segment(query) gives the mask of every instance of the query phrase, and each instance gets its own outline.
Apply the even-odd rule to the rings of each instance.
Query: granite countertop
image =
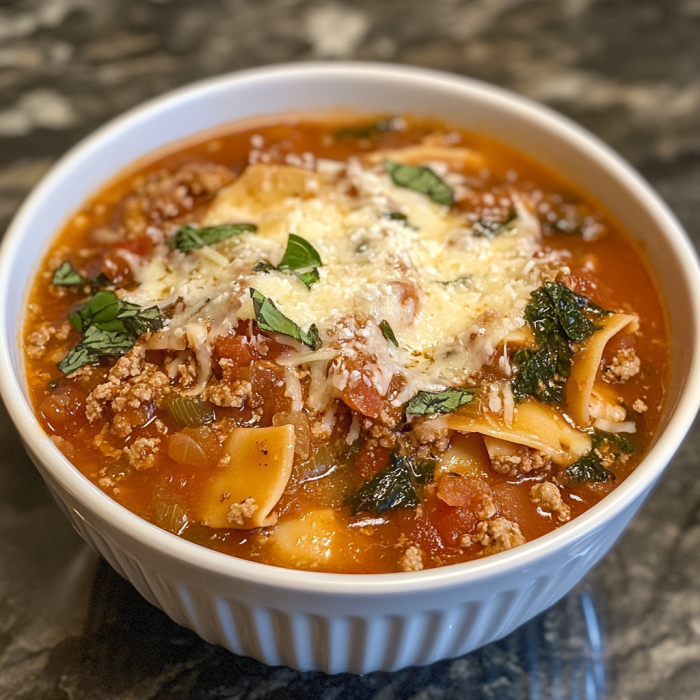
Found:
[[[488,80],[553,106],[596,133],[638,167],[675,211],[697,245],[700,240],[700,0],[365,0],[341,3],[297,0],[0,0],[0,234],[29,190],[64,151],[103,122],[142,101],[195,79],[242,68],[287,61],[354,59],[387,61],[432,67]],[[619,544],[567,598],[505,639],[459,659],[390,674],[328,676],[267,667],[205,643],[148,604],[77,537],[52,500],[0,406],[0,699],[72,700],[230,698],[418,699],[447,698],[572,698],[628,700],[689,699],[700,695],[700,427],[690,434],[659,485]]]

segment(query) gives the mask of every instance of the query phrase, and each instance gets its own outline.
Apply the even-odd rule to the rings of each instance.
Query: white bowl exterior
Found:
[[[700,277],[694,251],[674,218],[641,178],[592,136],[548,110],[481,83],[424,70],[362,64],[306,65],[249,71],[208,81],[163,97],[112,122],[77,147],[56,166],[26,202],[7,233],[0,255],[0,391],[34,462],[78,532],[147,598],[179,623],[194,630],[205,639],[267,663],[328,672],[390,670],[459,655],[505,635],[564,595],[609,549],[646,496],[690,426],[700,399],[698,348]],[[28,401],[18,340],[28,285],[52,236],[89,195],[118,171],[161,146],[228,122],[252,116],[340,106],[376,112],[428,114],[497,138],[571,178],[608,207],[634,236],[643,241],[656,265],[671,312],[673,368],[665,409],[666,427],[642,465],[622,485],[591,510],[556,531],[511,551],[476,562],[416,573],[366,576],[337,575],[283,570],[237,559],[195,546],[146,523],[116,504],[74,469],[42,432]]]

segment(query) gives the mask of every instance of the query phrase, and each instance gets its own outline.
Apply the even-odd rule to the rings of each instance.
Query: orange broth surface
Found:
[[[78,469],[117,502],[139,516],[190,541],[230,555],[275,565],[348,573],[382,573],[402,570],[401,558],[409,543],[421,549],[425,568],[467,561],[484,556],[483,545],[464,546],[463,535],[473,532],[477,518],[469,507],[448,505],[437,497],[435,486],[425,486],[418,508],[398,508],[378,515],[362,513],[353,516],[345,502],[350,494],[387,464],[389,450],[373,442],[343,448],[353,412],[339,400],[338,419],[331,439],[311,443],[311,462],[296,457],[290,481],[276,508],[280,523],[318,508],[333,509],[342,535],[337,546],[341,554],[322,561],[290,560],[271,541],[272,528],[242,529],[210,529],[193,518],[203,488],[218,470],[225,438],[235,426],[270,426],[276,411],[288,410],[288,401],[257,368],[259,409],[217,407],[215,423],[179,430],[156,401],[141,406],[129,417],[135,429],[127,436],[114,435],[104,420],[90,422],[85,415],[85,399],[105,379],[113,360],[99,364],[91,374],[68,380],[56,365],[81,337],[74,329],[66,330],[66,315],[88,299],[86,291],[51,285],[53,270],[66,259],[87,278],[103,272],[118,285],[130,285],[129,255],[149,255],[152,245],[146,232],[137,236],[126,221],[140,205],[128,204],[150,179],[165,177],[190,164],[211,163],[226,167],[234,178],[244,171],[254,150],[268,162],[283,163],[290,154],[341,161],[379,149],[397,149],[419,143],[432,133],[450,133],[454,142],[485,155],[487,167],[470,174],[469,183],[477,198],[514,189],[531,197],[544,228],[545,246],[570,252],[570,285],[604,308],[639,315],[640,329],[631,339],[612,339],[603,358],[609,363],[622,342],[631,342],[641,362],[639,374],[613,387],[627,411],[640,398],[648,409],[632,415],[638,430],[628,437],[637,450],[629,459],[615,462],[615,478],[602,483],[569,484],[561,491],[573,517],[582,514],[623,481],[641,461],[657,427],[667,379],[669,350],[665,309],[644,251],[601,207],[563,178],[509,148],[478,135],[428,119],[406,118],[401,129],[371,129],[375,116],[338,114],[270,119],[235,124],[146,158],[99,190],[66,223],[51,244],[30,293],[25,330],[25,347],[36,345],[36,329],[54,327],[42,347],[26,356],[27,379],[36,414],[47,433]],[[555,514],[536,506],[530,495],[531,486],[544,478],[538,469],[511,477],[492,470],[480,435],[471,435],[472,451],[478,459],[472,475],[490,487],[499,516],[517,523],[526,542],[562,525]],[[122,451],[139,436],[158,436],[165,442],[179,431],[195,439],[206,458],[195,465],[177,462],[162,448],[149,469],[133,469]],[[193,191],[185,206],[161,207],[148,223],[152,226],[196,223],[215,193]],[[588,242],[578,233],[556,231],[551,222],[574,209],[594,217],[604,234]],[[315,477],[313,458],[333,461],[332,468]],[[166,351],[148,351],[148,361],[162,366]],[[267,362],[282,348],[271,334]],[[473,207],[473,198],[457,202],[456,207]],[[556,469],[545,477],[556,480]],[[251,144],[265,142],[260,150]]]

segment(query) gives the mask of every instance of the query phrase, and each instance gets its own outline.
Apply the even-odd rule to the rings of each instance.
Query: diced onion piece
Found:
[[[574,356],[570,375],[565,385],[565,396],[571,416],[579,426],[586,427],[591,424],[590,408],[591,396],[594,384],[600,365],[605,346],[612,337],[621,332],[632,333],[638,329],[639,325],[637,316],[623,314],[614,314],[595,323],[602,328],[585,340],[581,348]]]
[[[311,432],[307,415],[300,411],[292,410],[275,413],[272,420],[274,426],[290,425],[294,427],[296,439],[295,440],[295,452],[299,455],[300,459],[305,460],[309,457],[311,436]]]
[[[476,432],[539,450],[546,454],[557,464],[567,466],[590,450],[591,444],[590,436],[571,427],[557,411],[534,400],[527,400],[515,406],[512,425],[508,426],[500,419],[492,414],[477,413],[469,403],[464,411],[460,409],[446,417],[448,428],[461,432]]]
[[[188,435],[181,433],[177,433],[170,438],[168,445],[168,455],[174,460],[180,463],[189,464],[201,464],[206,460],[205,453],[195,439]]]
[[[601,418],[595,421],[594,426],[600,430],[610,433],[636,433],[636,425],[634,421],[616,422],[612,422]]]
[[[225,455],[230,458],[227,465],[217,470],[203,491],[199,509],[201,523],[213,528],[233,528],[248,529],[256,527],[265,527],[275,524],[278,515],[272,511],[282,495],[290,477],[294,457],[295,433],[292,424],[267,428],[234,428],[225,444]],[[244,515],[236,510],[245,504],[253,505],[249,514]]]

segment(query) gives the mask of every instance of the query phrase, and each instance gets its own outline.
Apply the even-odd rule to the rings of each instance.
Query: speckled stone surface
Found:
[[[697,244],[700,240],[700,0],[368,0],[340,3],[301,0],[0,0],[0,233],[26,194],[55,160],[80,138],[119,112],[167,90],[202,77],[256,65],[314,59],[366,59],[428,66],[489,80],[549,104],[594,131],[638,167],[670,204]],[[0,405],[0,699],[93,700],[306,698],[347,699],[438,698],[688,700],[700,698],[700,427],[691,433],[658,487],[615,550],[565,600],[506,639],[459,659],[391,674],[331,677],[270,668],[207,644],[154,609],[79,540],[51,500]]]

